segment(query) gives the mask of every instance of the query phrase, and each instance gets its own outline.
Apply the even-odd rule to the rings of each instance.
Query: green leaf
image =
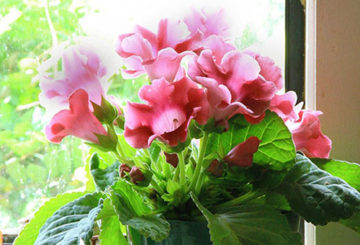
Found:
[[[264,119],[259,124],[251,124],[246,121],[243,115],[238,115],[229,120],[229,130],[221,134],[210,134],[206,151],[206,155],[214,152],[218,152],[219,156],[223,158],[232,148],[248,139],[249,137],[254,136],[258,137],[261,141],[258,150],[254,155],[253,160],[254,163],[267,167],[274,170],[281,170],[289,168],[293,165],[293,161],[295,157],[295,148],[291,134],[279,116],[272,112],[268,111]]]
[[[233,206],[224,212],[217,214],[210,213],[198,200],[195,195],[191,194],[193,200],[207,220],[211,238],[214,245],[219,245],[228,244],[235,245],[239,244],[246,245],[301,245],[301,239],[300,234],[292,232],[285,217],[279,212],[271,207],[260,205],[251,205]]]
[[[156,241],[160,241],[167,237],[169,233],[170,229],[170,224],[158,214],[152,214],[151,211],[144,202],[144,201],[126,182],[119,181],[113,186],[113,190],[111,192],[111,200],[117,214],[119,218],[123,225],[128,225],[139,231],[143,235],[146,237],[151,237],[152,240]]]
[[[304,217],[305,220],[316,225],[324,225],[329,222],[348,218],[353,215],[354,212],[360,210],[360,193],[341,179],[333,176],[327,172],[320,169],[306,157],[298,154],[296,158],[296,164],[288,173],[278,191],[285,195],[293,211]]]
[[[14,245],[33,245],[39,233],[40,228],[45,224],[46,220],[50,217],[60,208],[64,205],[86,194],[82,192],[74,192],[72,193],[68,193],[62,194],[50,199],[42,205],[28,224],[24,228],[16,239]]]
[[[329,159],[311,158],[311,161],[317,165],[320,168],[330,173],[331,174],[344,180],[350,185],[359,191],[360,191],[360,165],[356,163],[352,163],[344,161]]]
[[[117,216],[115,215],[116,216],[112,216],[104,217],[101,221],[101,229],[99,238],[100,240],[100,244],[103,245],[127,245],[129,244],[125,238],[121,230],[121,225]]]
[[[120,164],[117,160],[115,163],[108,167],[104,169],[100,169],[99,166],[99,160],[100,162],[98,155],[95,153],[92,157],[90,161],[90,170],[97,188],[98,189],[104,191],[107,187],[113,185],[111,184],[115,183],[119,176],[119,170]]]
[[[92,194],[88,194],[74,201],[67,204],[54,213],[46,222],[40,230],[39,235],[35,241],[35,245],[51,244],[66,245],[72,244],[76,245],[80,244],[81,239],[86,245],[90,245],[90,240],[92,236],[94,223],[98,215],[102,208],[102,199],[103,195],[99,193],[94,193]]]

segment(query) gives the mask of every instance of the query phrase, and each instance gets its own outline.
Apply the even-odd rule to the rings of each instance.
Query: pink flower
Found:
[[[84,41],[81,45],[72,46],[64,50],[62,56],[62,71],[55,73],[53,77],[48,74],[44,71],[40,71],[40,87],[42,91],[39,97],[41,105],[45,107],[49,115],[53,115],[63,109],[68,109],[68,102],[70,95],[74,93],[77,89],[82,89],[86,91],[90,100],[97,104],[101,104],[101,97],[105,95],[110,84],[108,80],[116,71],[117,65],[115,60],[113,59],[112,54],[103,50],[101,55],[97,53],[99,47],[95,48],[92,48],[96,43],[90,45]],[[58,60],[54,60],[54,65],[57,65]]]
[[[229,34],[229,26],[226,22],[223,8],[220,11],[212,13],[207,13],[203,11],[200,12],[194,9],[189,15],[184,18],[184,21],[187,25],[192,35],[195,35],[199,30],[205,38],[209,36],[214,34],[220,36],[227,37]]]
[[[253,157],[253,153],[257,152],[260,142],[260,140],[255,136],[251,136],[245,141],[241,143],[236,146],[225,156],[224,161],[226,162],[231,166],[248,167],[252,165]]]
[[[86,91],[82,89],[78,89],[70,96],[69,100],[70,110],[62,110],[53,116],[50,122],[46,127],[45,132],[47,137],[51,142],[55,143],[59,143],[65,136],[72,135],[94,143],[99,143],[98,139],[95,135],[105,135],[107,134],[104,128],[97,118],[93,115],[89,108],[89,97]]]
[[[331,150],[331,140],[325,135],[321,131],[320,126],[320,122],[318,116],[323,113],[319,111],[303,110],[299,112],[299,119],[295,122],[288,120],[286,123],[288,127],[292,134],[295,145],[297,150],[302,151],[306,156],[311,157],[328,158]]]
[[[276,66],[274,61],[268,57],[261,56],[261,55],[250,51],[246,51],[246,53],[247,53],[256,59],[256,60],[259,64],[261,69],[260,71],[260,75],[267,81],[269,81],[273,82],[278,90],[282,89],[284,85],[284,81],[282,75],[281,69],[277,66]]]
[[[299,115],[298,114],[303,104],[302,102],[295,106],[297,100],[297,96],[295,92],[291,91],[287,92],[287,93],[279,95],[275,95],[271,101],[269,109],[274,112],[279,116],[285,121],[290,120],[295,121],[299,119]]]
[[[141,26],[137,26],[135,32],[121,35],[117,38],[116,51],[121,57],[125,58],[124,63],[126,68],[122,70],[123,76],[126,78],[136,77],[146,72],[149,76],[151,80],[160,78],[164,76],[169,81],[173,81],[178,71],[183,74],[180,64],[181,60],[184,56],[193,53],[189,51],[198,52],[205,48],[211,48],[220,47],[218,44],[220,38],[211,34],[225,33],[226,28],[222,20],[223,11],[206,16],[195,11],[192,16],[187,18],[187,25],[181,21],[173,21],[164,19],[159,22],[157,34],[154,33]],[[235,48],[229,44],[222,44],[221,49],[216,53],[227,51]],[[189,25],[192,18],[197,22],[199,26]],[[163,67],[169,67],[165,73]]]
[[[154,80],[152,84],[143,86],[139,93],[139,97],[148,103],[147,104],[129,103],[125,109],[125,130],[124,135],[129,144],[136,148],[145,148],[149,147],[152,141],[157,138],[171,146],[176,146],[177,144],[186,141],[188,126],[193,117],[199,124],[205,124],[208,118],[207,102],[205,101],[204,91],[188,78],[184,77],[181,80],[171,83],[163,79]]]
[[[127,78],[138,76],[146,72],[149,74],[150,79],[158,79],[165,75],[169,76],[173,79],[180,68],[180,64],[182,57],[189,53],[185,52],[191,45],[193,38],[199,39],[201,37],[191,37],[186,25],[180,21],[171,21],[164,19],[159,22],[157,35],[154,33],[141,26],[137,26],[135,33],[124,34],[119,36],[117,41],[116,48],[117,53],[122,57],[125,58],[125,63],[126,69],[123,70],[123,76]],[[168,66],[171,71],[164,72],[162,68]]]
[[[190,77],[207,88],[207,93],[210,103],[210,107],[215,111],[226,108],[230,106],[234,107],[236,105],[239,109],[238,113],[244,114],[247,120],[252,123],[256,123],[262,119],[266,110],[269,108],[270,102],[274,95],[277,89],[275,85],[272,81],[266,81],[260,74],[261,68],[258,62],[250,55],[233,50],[225,53],[221,59],[221,55],[214,55],[214,51],[206,48],[199,56],[192,59],[189,64],[189,72]],[[218,94],[218,100],[211,99],[212,95]],[[209,86],[209,81],[212,81],[212,86]],[[221,94],[223,94],[222,99],[219,99]],[[229,119],[224,117],[223,120]],[[221,119],[219,115],[217,119]],[[228,115],[227,113],[223,115]]]

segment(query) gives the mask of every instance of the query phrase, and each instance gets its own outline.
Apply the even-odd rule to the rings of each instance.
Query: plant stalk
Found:
[[[208,140],[208,132],[206,132],[205,131],[204,136],[201,140],[200,144],[200,148],[199,157],[196,165],[194,174],[188,191],[194,190],[199,178],[202,166]],[[196,194],[198,194],[197,192]]]
[[[179,163],[178,168],[179,166],[180,176],[180,185],[183,186],[184,186],[186,182],[185,169],[184,152],[183,150],[181,153],[178,153]]]
[[[249,201],[257,198],[265,194],[264,193],[263,191],[253,191],[245,194],[236,198],[226,202],[218,206],[218,208],[226,208],[241,204],[245,203]]]

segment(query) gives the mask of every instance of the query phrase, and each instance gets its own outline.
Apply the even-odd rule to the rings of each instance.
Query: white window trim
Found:
[[[307,0],[305,6],[305,70],[305,108],[308,109],[316,110],[316,0]],[[305,222],[304,227],[304,245],[316,245],[316,227],[310,223]]]

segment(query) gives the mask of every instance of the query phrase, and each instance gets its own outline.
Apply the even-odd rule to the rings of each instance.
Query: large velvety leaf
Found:
[[[330,221],[337,221],[340,219],[346,219],[353,215],[354,212],[360,210],[360,193],[341,179],[333,176],[327,172],[320,169],[306,157],[298,154],[296,158],[296,164],[288,173],[279,189],[279,191],[285,195],[293,211],[304,217],[304,219],[316,225],[324,225]]]
[[[119,175],[119,171],[120,163],[117,161],[110,166],[104,169],[100,169],[99,166],[99,162],[100,160],[97,154],[95,153],[92,157],[90,161],[90,168],[91,174],[98,190],[104,191],[108,186],[110,186],[118,179]]]
[[[51,217],[54,213],[64,205],[86,194],[82,192],[74,192],[72,193],[67,193],[59,195],[49,200],[42,205],[28,224],[24,228],[16,239],[14,245],[33,245],[39,233],[40,228],[44,225],[47,219]]]
[[[300,234],[292,232],[285,217],[278,211],[270,207],[261,205],[245,205],[232,207],[219,214],[213,214],[206,209],[198,200],[195,195],[191,195],[193,200],[202,213],[207,218],[211,239],[214,245],[230,244],[235,245],[239,244],[246,245],[301,245],[301,239]]]
[[[126,183],[120,180],[112,186],[111,196],[111,200],[119,219],[123,225],[128,225],[136,229],[143,235],[146,237],[150,237],[153,241],[158,241],[162,240],[168,236],[170,229],[170,224],[163,218],[158,214],[151,214],[151,210],[147,207],[142,198]]]
[[[311,158],[311,161],[314,163],[320,168],[328,172],[333,175],[338,177],[344,180],[350,185],[359,191],[360,191],[360,165],[356,163],[352,163],[344,161],[329,159]]]
[[[253,159],[254,163],[276,170],[280,170],[289,168],[293,165],[293,161],[295,157],[295,148],[293,143],[291,134],[283,122],[282,119],[272,112],[268,111],[264,119],[258,124],[249,124],[242,115],[238,115],[232,118],[229,122],[229,130],[221,134],[211,134],[209,138],[206,154],[209,154],[213,152],[219,152],[220,157],[224,157],[230,150],[238,144],[243,142],[251,136],[257,136],[261,141],[258,150],[254,155]]]
[[[340,223],[355,231],[360,234],[360,212],[358,212],[354,214],[354,215],[349,218],[345,220],[341,220]]]
[[[67,204],[54,213],[46,222],[40,230],[39,235],[35,241],[35,245],[48,245],[52,244],[63,245],[79,245],[81,240],[87,245],[89,245],[93,232],[94,222],[102,208],[102,194],[98,193],[94,193],[92,194],[88,194],[74,201]]]

